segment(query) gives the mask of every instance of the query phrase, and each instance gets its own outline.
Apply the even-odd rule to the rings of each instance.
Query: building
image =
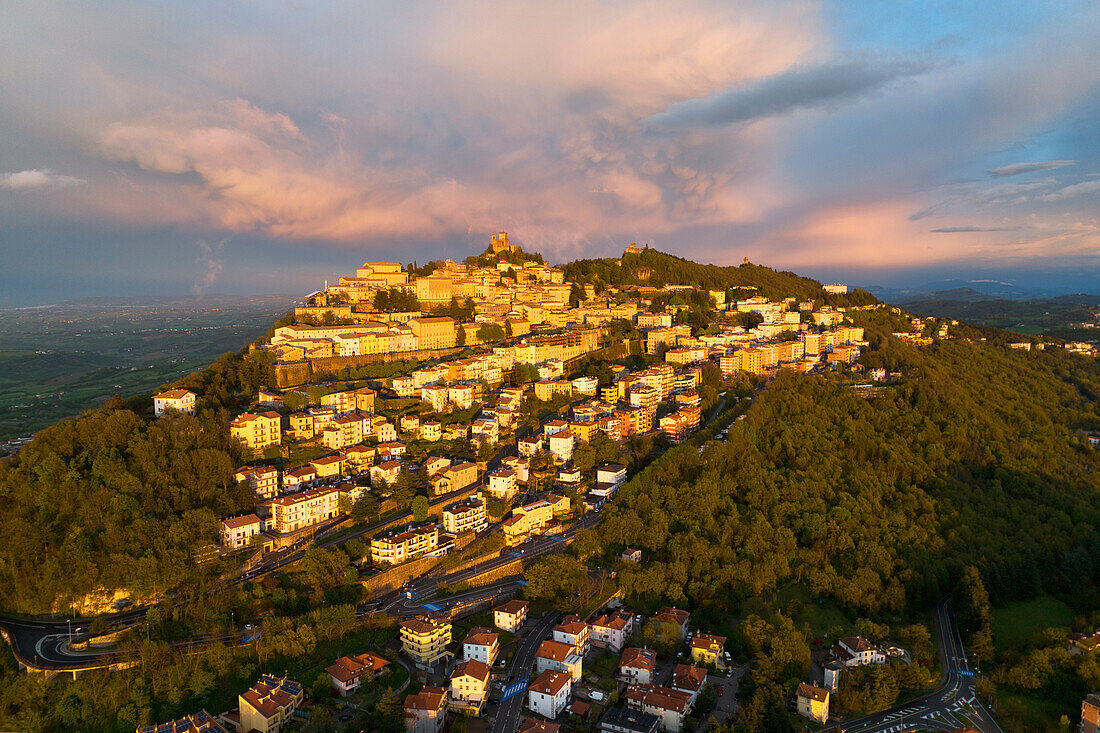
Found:
[[[258,498],[266,500],[274,497],[278,494],[280,481],[278,468],[266,466],[246,466],[238,469],[234,474],[234,479],[238,484],[247,481],[250,487]]]
[[[796,706],[799,714],[812,719],[820,723],[824,723],[828,721],[830,692],[812,683],[800,683],[796,693]]]
[[[481,661],[474,659],[467,659],[457,665],[450,678],[450,707],[468,715],[477,715],[488,698],[489,692],[490,666]]]
[[[284,491],[289,492],[294,492],[299,490],[305,485],[317,479],[317,475],[315,469],[311,466],[304,466],[299,468],[284,472],[282,479],[282,486]]]
[[[681,664],[677,664],[674,669],[668,685],[672,689],[687,694],[689,698],[689,702],[693,704],[706,682],[707,678],[707,671],[702,668]]]
[[[597,468],[596,477],[596,482],[610,484],[616,486],[620,485],[626,480],[627,470],[625,466],[614,464],[605,464]]]
[[[572,645],[551,640],[545,640],[540,645],[536,653],[535,666],[536,673],[540,673],[546,670],[550,670],[569,674],[574,682],[581,680],[583,657],[577,653]]]
[[[885,653],[878,647],[862,636],[841,637],[832,650],[840,663],[847,667],[863,665],[884,663],[886,659]]]
[[[564,618],[561,623],[554,627],[552,631],[552,638],[556,641],[570,645],[582,657],[586,655],[590,648],[590,629],[588,625],[575,615],[569,615]]]
[[[493,609],[494,625],[498,628],[515,634],[525,623],[529,604],[525,601],[511,600]]]
[[[682,730],[684,718],[690,710],[690,700],[688,695],[667,687],[645,684],[639,684],[629,688],[623,696],[626,702],[627,707],[657,716],[661,721],[661,728],[672,733],[678,733]]]
[[[371,539],[371,553],[372,561],[378,564],[397,565],[416,556],[434,550],[438,547],[439,531],[437,525],[432,524],[425,526],[385,537]]]
[[[153,396],[155,416],[159,417],[169,410],[195,415],[195,408],[196,394],[184,389],[173,389]]]
[[[692,659],[697,662],[704,664],[718,664],[723,655],[726,638],[697,632],[690,642]]]
[[[225,727],[216,719],[209,715],[206,710],[200,710],[199,712],[171,722],[146,726],[136,727],[136,733],[227,733]]]
[[[551,434],[548,439],[548,448],[556,460],[563,463],[569,461],[572,457],[575,446],[575,437],[567,430]]]
[[[463,642],[463,658],[477,660],[489,666],[493,664],[499,652],[499,635],[484,627],[473,627]]]
[[[412,659],[417,666],[424,669],[433,667],[441,661],[445,661],[453,656],[446,648],[451,641],[452,627],[450,621],[426,616],[419,616],[415,618],[403,621],[400,627],[400,637],[404,653]]]
[[[478,471],[476,463],[463,462],[448,467],[440,472],[431,480],[434,494],[446,494],[473,486],[478,480]]]
[[[254,513],[242,516],[229,518],[222,521],[220,535],[222,546],[233,549],[239,549],[248,546],[252,537],[259,535],[262,525],[261,520]]]
[[[630,708],[610,708],[605,713],[599,724],[598,733],[657,733],[662,720],[653,714]]]
[[[420,425],[418,429],[418,438],[423,441],[436,442],[440,440],[442,436],[442,424],[437,421],[428,421]]]
[[[597,615],[590,623],[590,637],[592,645],[604,648],[608,648],[615,652],[621,652],[628,637],[634,633],[636,622],[632,613],[621,609],[612,613]]]
[[[572,677],[568,674],[550,670],[541,672],[528,689],[528,708],[533,712],[551,720],[555,719],[565,710],[571,695]]]
[[[457,535],[466,532],[480,532],[486,528],[487,524],[485,504],[479,498],[471,497],[444,507],[442,514],[444,532]]]
[[[454,348],[456,341],[455,321],[449,317],[424,317],[411,319],[406,323],[417,339],[418,348],[422,350]]]
[[[365,681],[375,680],[383,674],[391,662],[368,652],[358,655],[341,657],[325,670],[330,676],[333,689],[341,696],[345,697],[353,692]]]
[[[1100,692],[1095,692],[1088,695],[1082,703],[1081,722],[1079,728],[1079,733],[1096,733],[1100,732]]]
[[[540,500],[530,504],[513,509],[512,516],[501,525],[508,546],[513,546],[521,544],[533,535],[538,534],[554,533],[555,528],[560,531],[560,521],[556,522],[554,518],[553,505],[545,500]]]
[[[445,706],[447,694],[445,688],[425,685],[417,695],[408,695],[405,699],[403,705],[405,715],[406,731],[410,733],[441,733],[444,726],[446,710]]]
[[[677,631],[681,640],[686,637],[687,633],[690,616],[689,612],[683,610],[670,607],[661,607],[653,618],[654,622],[661,624],[667,624],[673,626]]]
[[[294,712],[304,700],[304,691],[299,684],[284,677],[280,678],[266,674],[261,676],[258,682],[246,692],[238,696],[240,723],[238,730],[262,733],[278,733],[293,717]]]
[[[243,413],[230,423],[230,436],[237,439],[247,448],[257,450],[270,446],[281,444],[281,416],[275,412],[270,411],[258,414]]]
[[[342,475],[346,461],[345,455],[336,454],[312,460],[310,463],[319,478],[330,478]]]
[[[279,497],[266,503],[271,511],[270,525],[272,530],[279,533],[291,532],[311,526],[337,516],[341,513],[340,498],[343,494],[337,487],[322,486],[292,495]]]
[[[653,677],[657,663],[656,651],[631,647],[624,649],[618,669],[619,678],[630,685],[637,684],[649,684],[653,682]]]
[[[640,563],[642,559],[643,554],[640,549],[628,547],[624,549],[620,556],[623,561],[635,563]]]
[[[488,474],[488,489],[491,496],[495,499],[506,501],[512,498],[518,491],[516,472],[510,468],[501,467]]]

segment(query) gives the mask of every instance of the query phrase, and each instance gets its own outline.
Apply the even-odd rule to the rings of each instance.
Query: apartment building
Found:
[[[417,338],[418,348],[422,350],[454,348],[456,341],[455,321],[449,317],[423,317],[410,319],[406,324]]]
[[[136,733],[227,733],[226,728],[204,709],[194,714],[188,715],[180,719],[166,723],[136,727]]]
[[[304,691],[299,684],[285,677],[281,678],[266,674],[261,676],[258,682],[246,692],[238,696],[240,723],[237,730],[250,731],[256,730],[260,733],[277,733],[293,719],[294,712],[304,700]]]
[[[439,530],[437,525],[433,524],[386,537],[371,539],[371,555],[374,563],[396,565],[417,556],[438,548]]]
[[[629,685],[638,684],[652,684],[657,662],[656,651],[631,647],[623,650],[618,669],[619,678]]]
[[[452,656],[446,647],[451,641],[452,626],[449,620],[425,616],[421,616],[401,622],[400,635],[403,652],[413,660],[419,668],[430,668]]]
[[[548,670],[569,674],[573,682],[579,681],[582,674],[583,657],[576,651],[572,645],[552,640],[545,640],[540,645],[536,653],[535,666],[536,674]]]
[[[474,659],[490,666],[494,663],[499,653],[499,636],[487,628],[478,626],[472,628],[463,642],[463,659]]]
[[[799,683],[796,694],[796,706],[799,714],[823,724],[828,721],[830,698],[829,691],[812,683]]]
[[[230,436],[239,440],[246,448],[257,450],[267,447],[281,444],[281,416],[275,412],[270,411],[258,414],[243,413],[230,423]]]
[[[704,664],[716,664],[723,656],[726,638],[719,636],[702,633],[696,633],[690,641],[692,660]]]
[[[444,531],[455,535],[467,532],[480,532],[487,527],[486,509],[484,503],[476,497],[471,497],[451,504],[443,509],[442,516]]]
[[[278,533],[293,532],[337,516],[341,513],[339,508],[341,492],[337,487],[319,487],[292,495],[279,497],[266,503],[271,512],[270,526],[272,530]]]
[[[597,615],[590,623],[590,638],[592,645],[604,648],[608,648],[617,653],[623,649],[627,638],[634,633],[636,621],[634,615],[628,611],[620,609],[611,613]]]
[[[457,665],[450,678],[450,707],[467,715],[477,715],[484,703],[488,700],[489,692],[490,666],[481,661],[474,659],[467,659]]]
[[[552,631],[552,637],[554,641],[570,645],[582,657],[586,655],[590,648],[590,627],[576,615],[567,615]]]
[[[551,720],[555,719],[565,710],[571,695],[572,679],[569,674],[545,669],[528,688],[528,709],[535,713]]]
[[[406,728],[407,733],[442,733],[446,716],[446,705],[447,692],[444,688],[435,686],[424,686],[417,695],[408,695],[403,702]]]
[[[254,514],[248,514],[243,516],[228,518],[222,521],[220,532],[221,544],[227,548],[236,549],[247,547],[252,537],[259,535],[262,528],[262,521]]]
[[[247,482],[256,496],[261,499],[270,499],[278,494],[280,478],[278,469],[267,466],[244,466],[234,471],[234,480],[238,483]]]
[[[491,496],[495,499],[506,501],[514,496],[518,490],[516,472],[510,468],[504,468],[502,467],[488,474],[488,489]]]
[[[498,628],[515,634],[525,624],[529,604],[525,601],[511,600],[493,609],[494,625]]]

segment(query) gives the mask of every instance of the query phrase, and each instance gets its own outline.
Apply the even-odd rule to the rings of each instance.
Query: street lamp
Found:
[[[72,636],[71,619],[67,619],[69,643],[71,647],[72,641]]]

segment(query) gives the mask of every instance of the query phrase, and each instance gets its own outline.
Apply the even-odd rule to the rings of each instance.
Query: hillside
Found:
[[[645,249],[637,253],[625,253],[621,259],[608,258],[576,260],[564,266],[567,281],[622,288],[634,286],[661,287],[668,285],[689,285],[712,290],[727,290],[743,287],[756,289],[764,296],[771,298],[795,297],[806,300],[824,299],[834,305],[847,305],[850,299],[860,301],[850,303],[856,305],[876,302],[871,294],[826,297],[819,282],[787,271],[779,271],[760,265],[719,266],[698,263],[653,249]]]
[[[957,337],[922,348],[905,345],[889,334],[901,325],[881,312],[857,314],[872,345],[860,361],[901,373],[900,380],[873,399],[861,399],[844,381],[822,377],[780,376],[758,395],[744,419],[733,424],[725,442],[711,442],[701,454],[686,445],[673,450],[626,486],[600,529],[606,559],[626,546],[641,547],[651,561],[622,571],[622,586],[628,597],[647,608],[666,603],[687,606],[716,626],[760,608],[778,591],[796,583],[811,598],[843,610],[849,621],[862,617],[881,624],[915,617],[956,586],[966,565],[979,567],[994,604],[1052,592],[1087,610],[1100,602],[1100,453],[1089,447],[1081,431],[1100,428],[1100,369],[1095,361],[1056,350],[1028,353]],[[738,730],[769,729],[762,721],[785,703],[787,675],[760,664]],[[972,638],[972,651],[989,659],[993,652]],[[975,338],[984,332],[963,327],[958,334]],[[782,612],[768,623],[792,624]]]

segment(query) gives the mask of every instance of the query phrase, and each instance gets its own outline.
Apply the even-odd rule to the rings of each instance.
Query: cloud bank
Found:
[[[86,183],[86,181],[76,177],[60,174],[48,169],[33,169],[13,172],[0,175],[0,188],[16,191],[54,190],[68,188]]]

